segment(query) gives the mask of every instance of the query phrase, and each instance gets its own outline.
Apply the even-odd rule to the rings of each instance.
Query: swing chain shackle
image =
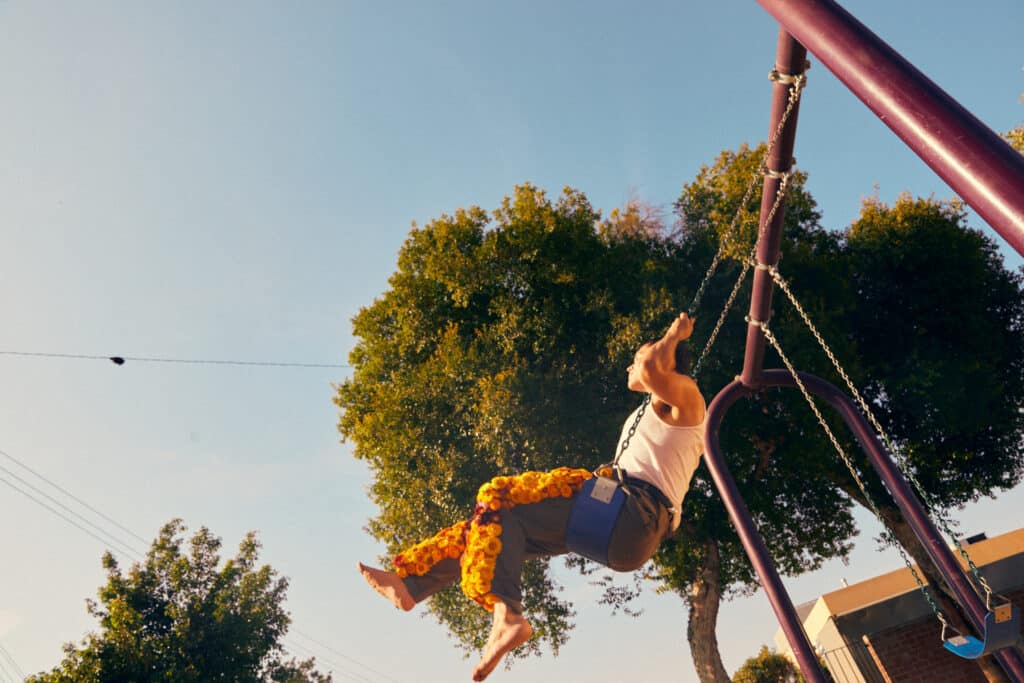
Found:
[[[795,75],[781,74],[773,69],[769,77],[775,81],[773,74],[789,80],[782,81],[791,86],[787,105],[776,127],[772,132],[766,144],[766,148],[758,166],[758,171],[753,174],[728,228],[719,243],[719,247],[697,289],[688,311],[691,316],[695,316],[709,282],[715,272],[740,225],[743,211],[752,197],[761,173],[775,172],[767,169],[767,163],[781,135],[784,128],[801,97],[807,81],[805,72]],[[810,68],[810,62],[805,62],[805,71]]]
[[[801,79],[806,81],[806,71],[811,68],[811,62],[805,59],[804,66],[804,71],[796,74],[789,74],[781,72],[777,69],[772,69],[769,73],[768,78],[773,82],[781,83],[787,85],[797,84]]]

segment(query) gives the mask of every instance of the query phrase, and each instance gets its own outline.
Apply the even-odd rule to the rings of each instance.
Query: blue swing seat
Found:
[[[566,544],[570,551],[606,566],[608,565],[608,550],[613,529],[627,495],[625,489],[614,480],[606,477],[595,476],[585,482],[576,497],[570,513],[566,535]]]
[[[984,621],[983,641],[971,635],[965,636],[961,635],[945,640],[944,647],[957,656],[967,659],[974,659],[1003,648],[1015,645],[1021,635],[1021,618],[1019,610],[1012,603],[1008,602],[997,606],[986,614]]]

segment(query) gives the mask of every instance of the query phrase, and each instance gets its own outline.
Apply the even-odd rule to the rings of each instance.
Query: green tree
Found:
[[[374,471],[371,496],[381,511],[368,528],[392,552],[468,515],[478,483],[502,472],[567,465],[591,467],[608,460],[622,419],[638,399],[625,391],[622,372],[638,342],[658,336],[673,314],[687,306],[760,164],[763,147],[724,153],[687,185],[675,207],[681,221],[673,233],[653,224],[656,214],[628,207],[604,222],[579,191],[568,190],[554,203],[535,187],[522,186],[491,215],[478,208],[459,211],[410,232],[387,291],[353,320],[358,343],[350,357],[355,372],[337,392],[341,433]],[[802,174],[791,179],[784,225],[782,272],[835,351],[910,459],[912,469],[942,508],[999,491],[1020,479],[1022,301],[1019,277],[1004,270],[990,241],[967,229],[954,206],[918,201],[893,209],[869,202],[862,220],[843,234],[825,231]],[[735,478],[781,574],[815,570],[827,558],[847,556],[854,530],[850,509],[863,500],[798,391],[760,391],[733,406],[719,434]],[[684,504],[684,527],[663,546],[642,576],[680,595],[689,608],[687,635],[701,681],[728,681],[714,635],[720,599],[755,591],[758,582],[705,470],[700,469]],[[572,628],[572,606],[560,599],[546,562],[528,566],[525,582],[527,611],[538,635],[519,654],[538,653],[543,643],[556,653]],[[745,342],[748,293],[743,292],[698,380],[709,398],[739,371]],[[797,366],[842,385],[793,308],[778,302],[770,324]],[[428,608],[465,649],[479,649],[487,635],[486,615],[453,590],[436,595]],[[883,510],[883,521],[920,562],[922,553],[837,417],[826,415]],[[694,340],[707,338],[740,268],[729,260],[708,285]],[[759,197],[754,194],[726,251],[738,259],[746,257],[755,238]],[[949,373],[978,385],[979,410],[961,419],[957,398],[948,393]],[[623,608],[638,591],[607,580],[605,602]],[[782,367],[770,349],[764,366]],[[569,559],[588,573],[593,566]],[[1005,401],[990,414],[981,409]]]
[[[696,239],[678,240],[648,224],[650,215],[629,208],[604,222],[579,192],[567,189],[554,204],[537,188],[522,185],[491,217],[480,209],[463,210],[413,230],[402,250],[388,291],[356,316],[353,329],[360,340],[350,357],[355,373],[338,390],[342,434],[375,472],[371,495],[381,511],[368,528],[392,552],[468,514],[479,483],[501,472],[569,465],[592,467],[608,460],[621,422],[639,399],[625,390],[623,372],[639,342],[659,336],[674,314],[686,307],[717,245],[717,235],[692,231]],[[764,451],[745,449],[743,481],[784,572],[797,572],[818,566],[824,558],[845,555],[853,528],[847,499],[826,495],[833,485],[821,475],[793,483]],[[702,478],[686,501],[687,529],[660,554],[651,576],[688,598],[693,568],[712,561],[719,586],[694,603],[704,608],[689,631],[693,650],[711,648],[721,671],[709,611],[716,610],[722,587],[717,575],[726,571],[726,583],[751,589],[756,583],[725,513]],[[538,652],[544,642],[556,653],[572,626],[571,606],[561,601],[545,562],[526,571],[526,609],[538,635],[524,651]],[[487,633],[485,614],[454,591],[436,595],[429,608],[466,649],[480,648]],[[801,195],[803,211],[792,211],[793,232],[818,242],[828,237],[817,225],[812,201]],[[736,272],[714,279],[708,295],[720,306]],[[761,418],[786,400],[775,397],[747,410]],[[708,375],[709,392],[734,368],[721,364]],[[757,162],[749,149],[740,155],[751,173]],[[741,342],[741,330],[722,336],[733,348]],[[790,439],[783,449],[802,454],[798,439]],[[711,310],[703,323],[708,331],[715,320]],[[610,602],[629,597],[612,589]]]
[[[935,517],[942,519],[946,510],[1011,488],[1020,481],[1024,467],[1024,334],[1024,300],[1021,274],[1006,270],[994,240],[969,227],[960,204],[902,196],[891,207],[872,198],[864,202],[860,216],[845,233],[845,271],[836,272],[851,282],[854,301],[847,318],[851,338],[856,339],[861,391],[907,461],[908,470],[925,489]],[[886,527],[922,568],[931,584],[938,587],[944,610],[958,629],[970,629],[932,562],[876,476],[865,476]],[[836,483],[849,496],[864,505],[864,497],[849,476],[836,469]],[[980,663],[990,680],[1004,680],[990,656]],[[857,452],[861,472],[870,469]]]
[[[1004,136],[1013,147],[1022,153],[1024,153],[1024,125],[1021,125],[1014,128],[1007,132]]]
[[[804,679],[797,668],[789,659],[763,645],[756,656],[748,658],[732,677],[733,683],[803,683]]]
[[[835,494],[828,443],[795,392],[773,390],[758,393],[732,407],[719,435],[735,480],[781,574],[793,575],[816,569],[828,558],[846,558],[854,532],[848,497]],[[655,560],[660,587],[674,591],[689,605],[687,631],[696,670],[702,681],[729,681],[714,636],[721,598],[750,594],[759,582],[705,470],[701,469],[685,503],[683,532],[661,547]],[[682,245],[711,244],[728,239],[727,253],[736,260],[749,258],[757,233],[760,198],[758,191],[741,207],[750,179],[758,176],[764,145],[721,153],[712,165],[703,167],[695,180],[685,185],[675,208],[681,221],[677,239]],[[828,325],[841,317],[844,285],[828,276],[839,256],[839,239],[821,228],[816,203],[805,189],[806,175],[797,172],[791,179],[786,200],[783,253],[787,276],[796,283],[814,283],[807,293],[805,304]],[[710,396],[732,380],[742,367],[747,327],[740,321],[749,308],[749,285],[747,281],[728,325],[723,327],[707,368],[698,379]],[[709,302],[696,338],[707,338],[718,310],[737,277],[735,264],[713,280],[706,298]],[[787,352],[801,366],[814,356],[814,348],[798,330],[799,320],[783,310],[771,322],[779,337],[799,340]],[[766,367],[780,365],[769,352]],[[834,528],[822,523],[834,519]]]
[[[253,532],[241,542],[237,555],[219,567],[221,541],[203,527],[194,534],[187,551],[182,547],[185,528],[181,520],[173,520],[162,528],[142,563],[136,563],[125,573],[108,551],[102,558],[108,581],[98,592],[99,602],[87,600],[87,610],[100,621],[100,632],[88,634],[79,646],[67,643],[63,662],[52,670],[26,679],[34,683],[101,683],[118,681],[153,682],[225,681],[259,683],[328,683],[333,679],[314,670],[314,661],[285,660],[281,642],[291,621],[283,607],[288,581],[267,565],[257,566],[259,545]]]

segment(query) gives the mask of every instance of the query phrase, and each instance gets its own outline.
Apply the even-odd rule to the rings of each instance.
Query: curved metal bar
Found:
[[[796,382],[787,370],[764,371],[757,387],[749,387],[736,380],[721,390],[708,407],[705,438],[705,461],[732,521],[806,679],[815,683],[825,679],[790,598],[772,562],[766,546],[755,525],[722,454],[719,438],[719,429],[729,408],[737,401],[762,388],[772,386],[796,387]],[[850,399],[831,383],[808,373],[798,373],[808,390],[820,397],[839,412],[892,494],[908,522],[964,607],[977,630],[983,628],[986,610],[953,555],[864,417]],[[1015,681],[1024,682],[1024,658],[1012,647],[994,653],[1003,668]]]
[[[800,379],[809,391],[823,399],[838,412],[852,432],[874,468],[885,484],[903,515],[967,613],[975,629],[981,634],[984,630],[986,607],[965,575],[946,542],[936,528],[906,480],[880,442],[871,426],[852,400],[832,384],[812,374],[799,372]],[[1024,681],[1024,659],[1015,649],[1009,648],[996,653],[1003,668],[1018,681]],[[773,386],[796,387],[796,382],[787,370],[764,370],[761,387]]]
[[[718,393],[708,408],[705,435],[705,461],[747,553],[806,680],[810,683],[823,683],[827,680],[808,640],[794,606],[771,559],[762,537],[757,529],[725,461],[719,441],[718,429],[728,409],[739,399],[753,392],[737,379]]]

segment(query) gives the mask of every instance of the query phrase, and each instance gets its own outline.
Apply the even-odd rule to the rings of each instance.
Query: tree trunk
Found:
[[[974,633],[965,611],[953,598],[950,590],[920,541],[897,507],[880,505],[879,510],[883,518],[882,522],[893,534],[898,542],[917,565],[936,598],[940,609],[951,626],[963,634]],[[1009,683],[1009,679],[993,655],[987,655],[976,660],[980,669],[990,683]],[[941,643],[935,642],[935,648],[941,647]]]
[[[701,683],[729,683],[730,679],[722,663],[717,641],[716,630],[717,619],[722,593],[720,578],[720,557],[717,543],[713,540],[708,540],[705,544],[704,565],[700,570],[687,599],[690,608],[688,620],[687,637],[696,671]]]

